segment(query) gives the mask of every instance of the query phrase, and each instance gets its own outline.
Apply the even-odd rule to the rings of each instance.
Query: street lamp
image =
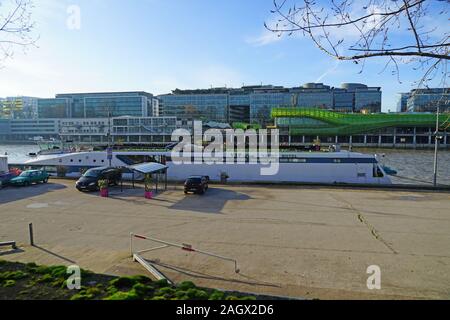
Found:
[[[437,183],[438,163],[438,155],[439,141],[443,139],[443,134],[439,133],[439,106],[437,106],[436,123],[436,130],[434,134],[435,138],[435,147],[434,160],[433,179],[433,186],[437,188]]]

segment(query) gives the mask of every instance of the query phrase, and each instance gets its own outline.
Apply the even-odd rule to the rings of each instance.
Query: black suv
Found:
[[[207,176],[191,176],[185,181],[184,188],[184,193],[186,194],[191,191],[195,193],[202,194],[204,194],[206,190],[208,190],[209,177]]]
[[[96,191],[100,189],[98,184],[99,180],[108,180],[109,184],[118,185],[122,178],[122,174],[120,169],[116,168],[108,167],[101,167],[97,168],[90,169],[84,173],[84,174],[76,183],[76,188],[80,191]]]

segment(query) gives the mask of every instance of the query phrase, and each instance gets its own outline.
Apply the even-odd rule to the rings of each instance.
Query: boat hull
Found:
[[[184,162],[180,164],[171,161],[171,152],[133,152],[115,152],[110,164],[116,167],[126,167],[137,163],[132,163],[132,156],[135,162],[137,156],[147,160],[151,158],[155,161],[163,161],[168,167],[168,180],[181,181],[192,175],[202,175],[209,176],[212,181],[221,181],[224,174],[229,177],[227,181],[234,182],[314,183],[337,184],[341,183],[354,184],[391,184],[391,180],[379,164],[375,156],[348,152],[325,153],[319,152],[313,152],[282,154],[278,162],[272,163],[273,175],[263,175],[264,168],[269,168],[271,164],[257,163],[216,163],[212,164],[206,163],[196,163]],[[30,166],[66,166],[68,176],[79,176],[85,169],[109,165],[109,161],[106,152],[82,152],[77,153],[49,156],[42,156],[24,163]],[[129,173],[123,176],[127,179],[133,176]]]

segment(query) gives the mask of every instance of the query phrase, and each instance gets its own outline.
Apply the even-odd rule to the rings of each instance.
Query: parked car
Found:
[[[109,185],[118,185],[122,178],[122,173],[120,169],[111,167],[98,167],[100,168],[95,168],[87,170],[83,175],[76,183],[76,188],[80,191],[95,191],[99,190],[99,183],[98,185],[99,180],[107,180]]]
[[[12,185],[27,186],[31,185],[33,183],[41,183],[39,182],[47,183],[49,179],[49,175],[47,172],[40,170],[26,170],[28,171],[23,171],[20,175],[14,178],[12,178],[8,183]]]
[[[208,183],[209,185],[209,177],[207,176],[191,176],[185,181],[184,186],[184,193],[187,194],[188,192],[192,192],[200,194],[204,194],[208,189],[209,188]]]

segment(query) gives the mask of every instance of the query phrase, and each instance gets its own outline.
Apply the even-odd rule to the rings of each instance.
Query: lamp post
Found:
[[[433,175],[433,186],[436,187],[437,187],[437,182],[438,158],[438,150],[440,137],[439,134],[439,106],[437,106],[436,123],[435,142],[434,164]]]
[[[108,106],[108,153],[107,151],[109,163],[109,167],[111,167],[112,163],[112,151],[111,134],[111,111],[109,103]]]

